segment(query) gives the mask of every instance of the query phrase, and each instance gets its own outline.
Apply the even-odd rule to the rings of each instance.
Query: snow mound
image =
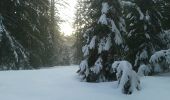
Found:
[[[140,81],[138,76],[135,71],[132,70],[132,65],[127,61],[115,61],[112,65],[113,70],[115,70],[118,81],[118,84],[121,89],[123,93],[127,94],[131,94],[135,89],[140,90]]]

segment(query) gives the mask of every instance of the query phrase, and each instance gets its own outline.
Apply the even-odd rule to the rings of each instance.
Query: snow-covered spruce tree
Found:
[[[111,72],[111,66],[114,60],[119,60],[123,58],[123,51],[125,47],[124,44],[123,46],[124,42],[122,35],[126,31],[125,28],[125,23],[121,13],[121,8],[119,0],[103,0],[97,1],[99,0],[92,0],[88,12],[94,12],[92,16],[92,20],[91,23],[88,28],[84,34],[84,38],[86,39],[85,44],[82,49],[82,50],[84,54],[84,59],[80,64],[80,68],[78,71],[79,75],[81,76],[84,81],[91,82],[97,82],[115,80],[116,78],[115,74]]]
[[[112,68],[115,73],[116,71],[116,76],[118,81],[118,85],[121,89],[123,93],[127,94],[131,94],[135,89],[140,90],[141,86],[140,88],[140,80],[136,72],[132,69],[132,65],[127,61],[116,61],[112,64]]]
[[[3,36],[1,38],[2,40],[0,48],[1,48],[0,52],[1,56],[0,57],[1,61],[0,62],[2,63],[0,66],[5,66],[9,67],[6,69],[20,69],[22,66],[22,69],[26,69],[30,68],[25,65],[29,64],[37,68],[37,67],[42,66],[49,65],[50,61],[49,60],[53,52],[53,37],[50,25],[50,18],[49,11],[50,7],[49,0],[1,0],[0,3],[0,13],[2,22],[1,26],[5,26],[4,27],[3,31],[4,31],[8,32],[11,39],[7,39],[4,32],[3,32]],[[22,62],[16,59],[16,58],[25,60],[23,57],[24,53],[26,54],[28,63],[25,62],[21,63]],[[15,45],[12,45],[11,41],[15,41],[17,43],[12,43]],[[11,63],[15,66],[11,68]],[[11,52],[16,51],[15,55]],[[25,51],[21,53],[20,54],[21,51]],[[16,46],[19,45],[20,43],[20,46]],[[12,46],[9,45],[11,44]]]
[[[163,17],[163,21],[162,22],[163,24],[162,25],[164,30],[163,30],[162,34],[159,35],[165,47],[166,48],[161,48],[164,50],[166,50],[170,48],[170,1],[168,0],[160,0],[161,7],[160,5],[159,8]]]
[[[124,11],[124,15],[126,16],[126,20],[127,28],[128,33],[126,37],[126,43],[127,43],[129,48],[129,52],[127,58],[127,60],[128,58],[133,65],[134,63],[134,69],[137,71],[139,67],[143,67],[139,69],[141,70],[144,70],[148,72],[151,68],[149,61],[150,56],[156,51],[159,50],[164,47],[160,37],[160,34],[163,34],[163,28],[161,22],[161,21],[163,18],[162,14],[158,8],[159,8],[159,1],[161,0],[124,0],[123,3],[125,8]]]
[[[0,70],[4,70],[5,68],[5,70],[16,69],[23,69],[29,66],[28,57],[28,52],[23,47],[11,34],[4,25],[3,21],[4,21],[2,16],[0,13],[0,49],[1,47],[0,52]]]

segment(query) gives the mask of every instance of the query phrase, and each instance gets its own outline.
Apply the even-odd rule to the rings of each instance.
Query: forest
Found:
[[[78,77],[79,75],[79,81],[90,83],[114,82],[116,81],[123,94],[132,94],[133,92],[142,90],[141,77],[146,76],[152,76],[152,77],[170,72],[170,0],[72,0],[77,3],[74,5],[75,12],[70,11],[66,11],[63,9],[69,7],[72,5],[70,0],[0,0],[0,71],[17,70],[40,70],[44,68],[52,68],[58,66],[70,66],[77,65],[75,72]],[[71,31],[67,25],[62,23],[69,23],[69,21],[64,19],[63,16],[71,17],[70,13],[74,14],[73,22],[71,19]],[[67,35],[63,30],[72,34]]]

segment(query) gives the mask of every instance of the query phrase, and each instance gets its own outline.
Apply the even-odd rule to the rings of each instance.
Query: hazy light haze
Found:
[[[64,33],[65,36],[68,36],[72,34],[74,30],[73,28],[73,24],[76,10],[75,8],[77,1],[78,0],[65,0],[65,1],[68,5],[65,6],[67,7],[62,7],[59,9],[60,13],[61,19],[65,21],[63,22],[62,22],[60,26],[61,26],[61,32]]]

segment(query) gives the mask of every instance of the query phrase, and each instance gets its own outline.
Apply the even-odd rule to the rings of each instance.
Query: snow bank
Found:
[[[78,77],[76,73],[75,73],[78,68],[78,66],[70,66],[66,67],[63,67],[47,69],[36,70],[24,71],[6,71],[0,72],[0,96],[1,100],[168,100],[170,97],[169,93],[170,87],[169,82],[170,84],[170,77],[157,76],[155,77],[142,77],[141,82],[142,89],[143,90],[134,92],[132,95],[125,95],[121,93],[117,87],[117,82],[113,82],[95,83],[80,82]]]

